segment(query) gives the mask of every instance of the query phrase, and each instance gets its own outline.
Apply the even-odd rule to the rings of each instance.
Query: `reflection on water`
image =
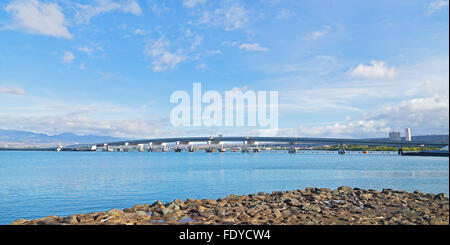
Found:
[[[7,224],[18,218],[37,218],[52,215],[65,216],[71,214],[105,211],[111,208],[126,208],[136,204],[151,203],[157,200],[165,202],[175,199],[198,198],[209,198],[214,199],[231,194],[245,194],[283,190],[301,189],[309,186],[335,188],[344,185],[354,187],[376,189],[388,188],[411,191],[417,190],[434,193],[449,193],[449,159],[440,157],[413,157],[399,156],[395,153],[353,154],[341,155],[329,152],[290,154],[283,152],[262,152],[257,154],[229,153],[165,153],[129,152],[125,153],[107,152],[0,152],[0,224]]]

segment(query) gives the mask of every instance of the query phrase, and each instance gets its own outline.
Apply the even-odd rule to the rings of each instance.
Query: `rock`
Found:
[[[440,193],[436,195],[435,194],[434,199],[439,200],[446,200],[447,198],[446,194],[444,193]]]
[[[68,216],[63,219],[63,223],[74,225],[72,224],[78,224],[79,222],[76,215],[70,215]]]
[[[233,224],[235,223],[235,219],[232,217],[227,217],[223,219],[222,218],[222,223],[229,224]]]
[[[388,189],[383,189],[383,192],[342,186],[335,190],[319,188],[308,188],[302,190],[275,192],[271,194],[260,193],[244,196],[230,195],[223,199],[212,200],[208,199],[199,200],[188,199],[184,202],[178,199],[165,205],[158,201],[151,205],[147,204],[134,206],[123,210],[112,209],[107,212],[100,212],[85,214],[73,215],[63,218],[56,216],[49,216],[41,219],[31,220],[22,219],[14,221],[12,225],[54,225],[63,224],[78,225],[95,224],[118,225],[177,224],[216,224],[279,225],[283,224],[292,225],[307,224],[320,225],[341,224],[374,225],[408,225],[417,224],[448,225],[449,204],[447,194],[426,194],[417,191],[413,193]]]
[[[164,204],[160,201],[159,200],[155,202],[151,205],[151,207],[164,206]]]
[[[202,202],[203,205],[216,205],[217,203],[217,201],[208,199],[203,199]]]
[[[198,213],[201,213],[205,211],[206,209],[206,208],[202,206],[198,206],[196,210]]]
[[[171,209],[175,212],[180,210],[180,207],[173,203],[171,203],[165,207],[169,208],[167,209]]]
[[[352,191],[353,189],[349,187],[345,186],[340,186],[340,188],[339,186],[337,190],[340,191]]]
[[[289,199],[285,199],[284,202],[289,205],[292,206],[299,206],[301,205],[300,201],[296,200],[298,199],[291,198],[287,198]]]
[[[173,202],[174,204],[182,208],[185,206],[185,202],[179,199],[175,199]]]
[[[160,212],[160,214],[164,215],[163,216],[174,212],[174,210],[169,208],[162,208]]]
[[[124,212],[122,210],[116,209],[111,209],[105,213],[110,216],[119,216],[123,215]]]
[[[178,220],[178,215],[175,213],[171,213],[169,214],[165,216],[164,215],[165,220],[170,221],[174,221]]]
[[[16,220],[9,225],[23,225],[30,221],[31,220],[25,219],[20,219]]]

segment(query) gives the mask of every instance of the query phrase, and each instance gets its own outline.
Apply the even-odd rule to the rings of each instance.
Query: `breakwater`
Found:
[[[416,191],[412,193],[405,191],[398,191],[390,189],[376,190],[367,190],[342,186],[334,190],[326,188],[307,188],[299,190],[245,195],[232,195],[214,200],[206,199],[200,200],[188,199],[183,201],[178,199],[164,204],[160,201],[149,204],[136,205],[122,210],[114,209],[104,212],[97,212],[85,214],[70,215],[66,217],[50,216],[44,218],[32,220],[21,219],[14,221],[12,225],[126,225],[197,224],[213,225],[232,224],[243,225],[247,224],[254,225],[345,225],[349,224],[364,225],[449,225],[449,200],[446,194],[429,194]]]

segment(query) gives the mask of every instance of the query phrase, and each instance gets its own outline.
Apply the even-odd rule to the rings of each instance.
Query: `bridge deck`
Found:
[[[219,142],[240,142],[249,141],[261,143],[298,143],[329,144],[362,145],[381,145],[399,147],[418,147],[422,146],[429,147],[440,147],[440,148],[450,145],[447,143],[434,143],[414,141],[410,142],[398,141],[385,141],[365,139],[356,139],[334,138],[317,138],[295,137],[244,137],[188,137],[166,138],[160,138],[136,140],[112,142],[105,142],[93,144],[99,147],[103,147],[105,143],[109,146],[118,146],[127,144],[132,145],[155,143],[165,143],[188,142],[206,142],[210,141]],[[71,146],[67,146],[64,148],[72,148],[77,146],[75,145]]]

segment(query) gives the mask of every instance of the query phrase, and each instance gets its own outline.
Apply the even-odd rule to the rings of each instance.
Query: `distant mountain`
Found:
[[[52,135],[42,134],[25,131],[10,130],[6,130],[0,129],[0,144],[3,145],[43,145],[55,145],[59,143],[64,145],[71,144],[83,144],[101,142],[121,141],[125,139],[122,138],[113,137],[107,136],[85,135],[78,135],[71,133],[65,133],[56,135]]]

